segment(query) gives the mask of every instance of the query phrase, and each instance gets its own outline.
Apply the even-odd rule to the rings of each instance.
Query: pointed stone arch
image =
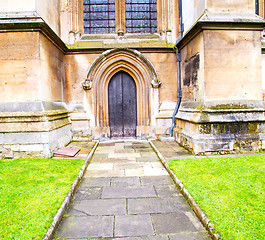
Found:
[[[152,110],[154,104],[153,100],[154,91],[158,92],[158,88],[161,84],[156,71],[153,65],[143,54],[136,50],[126,49],[114,49],[112,50],[108,50],[102,53],[92,64],[89,69],[86,80],[83,84],[84,89],[90,89],[91,93],[93,96],[95,119],[95,127],[109,127],[108,110],[108,85],[113,75],[120,71],[125,71],[133,78],[136,84],[137,98],[137,126],[150,126]]]

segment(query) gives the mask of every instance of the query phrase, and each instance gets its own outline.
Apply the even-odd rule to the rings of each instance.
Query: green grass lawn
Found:
[[[56,213],[65,197],[83,164],[84,160],[76,159],[26,159],[0,160],[0,239],[41,239],[47,231],[52,222],[52,218]]]
[[[198,204],[216,228],[216,232],[220,233],[222,238],[227,240],[236,239],[240,240],[247,239],[265,239],[265,155],[259,155],[248,157],[205,158],[197,159],[183,159],[170,161],[169,165],[176,175],[183,183]]]

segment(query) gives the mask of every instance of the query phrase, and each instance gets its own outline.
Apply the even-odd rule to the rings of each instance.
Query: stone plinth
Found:
[[[50,157],[54,150],[67,144],[71,139],[71,128],[70,121],[68,117],[68,112],[63,103],[41,102],[23,102],[18,103],[0,103],[0,146],[6,149],[10,149],[15,152],[15,156],[39,156]]]
[[[249,101],[241,104],[237,103],[218,104],[216,103],[207,104],[183,103],[181,106],[177,115],[177,127],[174,133],[176,139],[179,143],[188,148],[196,154],[207,152],[245,152],[254,152],[264,148],[264,137],[265,125],[264,108],[263,103]]]

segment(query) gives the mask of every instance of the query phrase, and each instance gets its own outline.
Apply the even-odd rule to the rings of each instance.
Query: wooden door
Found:
[[[109,116],[110,133],[111,137],[135,137],[136,135],[137,116],[136,93],[136,86],[134,81],[132,77],[124,71],[120,71],[114,75],[110,81],[108,88]]]

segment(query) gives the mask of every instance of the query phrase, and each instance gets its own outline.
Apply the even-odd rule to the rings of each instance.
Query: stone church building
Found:
[[[132,137],[141,139],[173,136],[175,140],[195,153],[223,151],[255,151],[265,148],[265,106],[264,101],[265,79],[265,48],[263,48],[264,10],[264,1],[256,0],[108,0],[0,0],[0,147],[18,153],[26,153],[31,152],[48,157],[56,149],[66,144],[71,140],[122,138]]]

